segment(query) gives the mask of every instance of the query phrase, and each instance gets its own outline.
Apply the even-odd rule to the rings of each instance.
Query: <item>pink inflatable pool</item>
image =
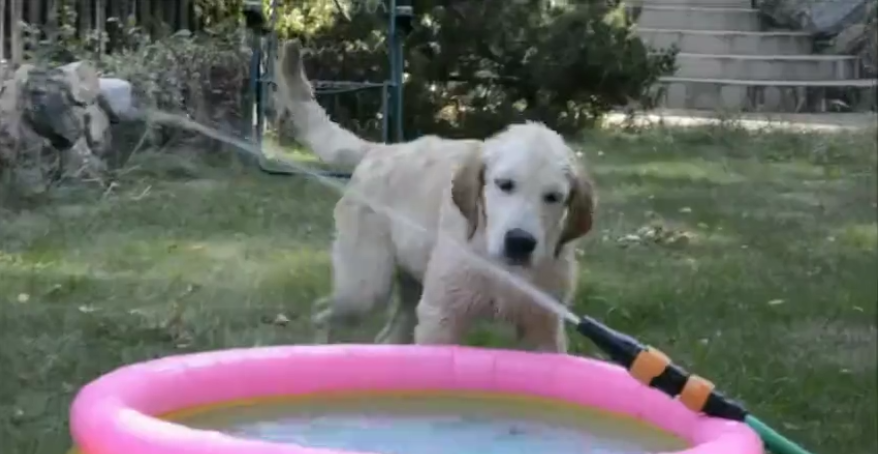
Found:
[[[745,424],[695,415],[678,402],[633,380],[622,368],[602,362],[570,356],[458,347],[394,346],[343,346],[298,346],[229,350],[171,357],[119,368],[82,388],[71,409],[71,432],[79,454],[365,454],[238,438],[214,431],[195,430],[160,418],[174,412],[232,402],[336,392],[440,391],[447,392],[475,391],[541,397],[633,416],[686,440],[692,446],[680,454],[763,454],[762,441]]]

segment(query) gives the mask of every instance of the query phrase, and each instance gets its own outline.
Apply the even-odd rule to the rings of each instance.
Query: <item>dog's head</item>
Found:
[[[596,203],[593,184],[582,165],[560,135],[541,124],[530,122],[513,126],[485,141],[483,148],[473,150],[455,174],[452,189],[452,199],[469,223],[469,237],[482,228],[486,238],[488,256],[508,266],[525,267],[558,256],[567,243],[591,231]]]

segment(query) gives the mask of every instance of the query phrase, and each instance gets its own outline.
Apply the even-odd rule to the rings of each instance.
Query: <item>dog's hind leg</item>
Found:
[[[395,306],[387,323],[382,330],[376,337],[375,342],[389,344],[410,344],[414,342],[414,332],[417,321],[416,309],[423,289],[419,281],[406,273],[400,272],[397,278],[397,284],[399,288],[399,303]]]
[[[344,327],[356,327],[365,315],[377,307],[386,305],[389,301],[392,289],[395,266],[392,249],[376,230],[364,228],[362,223],[354,225],[350,232],[340,230],[332,247],[333,283],[332,294],[317,303],[323,308],[313,318],[317,332],[315,342],[320,343],[331,343],[336,336],[335,330]]]

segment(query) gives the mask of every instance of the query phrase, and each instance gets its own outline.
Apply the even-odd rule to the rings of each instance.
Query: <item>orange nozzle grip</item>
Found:
[[[649,386],[651,381],[662,373],[671,363],[670,359],[662,352],[651,347],[647,347],[637,355],[629,368],[629,373],[636,379],[644,385]]]

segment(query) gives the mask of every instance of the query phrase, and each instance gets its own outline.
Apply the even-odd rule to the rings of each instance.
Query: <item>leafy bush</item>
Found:
[[[409,137],[433,133],[451,136],[484,136],[517,119],[537,119],[567,134],[576,132],[616,106],[642,100],[658,77],[673,71],[674,52],[651,52],[631,30],[631,20],[622,8],[605,0],[441,0],[413,0],[416,24],[405,40],[406,75],[404,129]],[[106,35],[81,37],[66,23],[75,24],[75,12],[66,12],[54,43],[41,42],[39,31],[32,33],[32,55],[62,63],[79,59],[94,60],[105,74],[131,81],[146,107],[182,113],[200,122],[215,125],[227,131],[242,129],[245,116],[242,108],[247,89],[249,51],[240,24],[240,0],[200,1],[196,3],[213,11],[208,29],[200,32],[159,33],[164,38],[152,39],[131,21],[111,18]],[[381,81],[389,78],[386,9],[379,0],[308,0],[301,2],[281,2],[277,26],[282,38],[299,37],[313,50],[306,63],[313,80]],[[337,120],[361,134],[376,139],[380,137],[382,100],[378,89],[321,98]],[[349,21],[339,14],[338,4],[348,6]],[[109,46],[111,54],[100,56],[95,50]]]
[[[107,27],[113,38],[112,44],[108,42],[108,32],[101,36],[94,32],[81,37],[75,28],[76,14],[68,8],[51,40],[47,39],[48,34],[37,26],[25,26],[25,47],[27,60],[40,65],[59,65],[79,60],[89,60],[97,66],[104,77],[117,77],[132,83],[140,107],[181,114],[205,124],[218,126],[229,132],[237,132],[242,128],[244,99],[249,73],[249,48],[243,45],[243,31],[238,24],[237,16],[232,16],[207,29],[194,33],[184,30],[171,34],[169,29],[160,29],[158,40],[151,37],[131,19],[127,21],[110,17]],[[154,127],[148,129],[154,141],[163,142],[175,129]],[[101,54],[99,50],[109,46],[112,51],[108,54]],[[137,128],[135,141],[142,135],[142,128]]]
[[[185,29],[160,40],[151,40],[136,29],[132,29],[131,35],[137,35],[136,45],[102,58],[100,67],[106,75],[127,80],[132,83],[138,94],[137,98],[145,107],[184,114],[199,122],[227,127],[240,127],[243,115],[242,107],[247,85],[249,50],[243,45],[240,30],[235,29],[235,23],[193,34]]]
[[[450,136],[485,136],[514,120],[537,119],[562,132],[575,133],[614,107],[645,99],[648,90],[659,76],[673,72],[675,51],[651,52],[631,30],[631,19],[621,7],[598,1],[570,1],[561,6],[546,0],[510,0],[452,1],[414,0],[417,23],[405,42],[406,68],[404,129],[409,136],[434,133]],[[369,8],[353,8],[350,20],[324,21],[322,27],[295,31],[314,51],[306,64],[313,78],[327,80],[379,81],[387,78],[386,17]],[[335,118],[348,125],[360,125],[369,118],[358,117],[357,111],[372,118],[380,111],[381,101],[377,91],[355,99],[338,100],[330,108]]]

